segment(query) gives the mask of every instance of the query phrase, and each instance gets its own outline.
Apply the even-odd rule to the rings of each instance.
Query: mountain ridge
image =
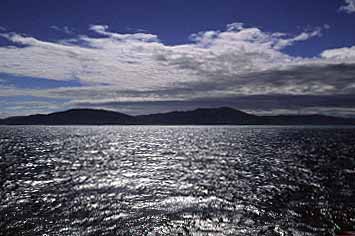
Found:
[[[217,108],[198,108],[194,110],[186,111],[175,111],[164,113],[159,113],[133,116],[114,111],[99,109],[78,108],[47,114],[37,114],[25,116],[17,116],[0,119],[0,125],[355,125],[355,119],[330,116],[317,114],[309,115],[286,115],[260,116],[248,113],[229,107],[221,107]]]

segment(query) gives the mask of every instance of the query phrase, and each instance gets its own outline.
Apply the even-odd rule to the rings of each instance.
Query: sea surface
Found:
[[[104,126],[100,127],[80,126],[47,127],[43,126],[26,126],[4,127],[0,128],[0,235],[197,235],[332,235],[340,228],[353,227],[355,223],[355,128],[335,127],[296,127],[178,126],[174,127],[162,126]]]

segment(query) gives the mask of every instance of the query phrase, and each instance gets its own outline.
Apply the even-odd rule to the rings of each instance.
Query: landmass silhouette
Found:
[[[283,115],[263,116],[250,114],[230,107],[222,107],[218,108],[200,108],[189,111],[176,111],[172,112],[133,116],[118,112],[105,110],[91,109],[73,109],[65,111],[48,114],[38,114],[26,116],[21,116],[9,117],[4,119],[0,119],[0,125],[355,125],[355,119],[322,115],[317,114],[311,115]]]

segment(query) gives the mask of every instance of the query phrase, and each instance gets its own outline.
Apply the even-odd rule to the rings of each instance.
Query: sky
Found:
[[[0,117],[54,112],[75,108],[93,108],[114,110],[130,114],[145,114],[178,110],[189,110],[201,107],[214,107],[227,106],[257,114],[323,114],[350,117],[355,117],[355,0],[157,0],[146,1],[94,0],[45,0],[0,0]]]

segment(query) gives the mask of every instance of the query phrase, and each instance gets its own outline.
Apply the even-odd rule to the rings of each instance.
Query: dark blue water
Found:
[[[339,128],[245,127],[154,127],[145,126],[123,127],[106,127],[0,127],[0,235],[333,235],[338,228],[352,228],[355,224],[355,128]]]

